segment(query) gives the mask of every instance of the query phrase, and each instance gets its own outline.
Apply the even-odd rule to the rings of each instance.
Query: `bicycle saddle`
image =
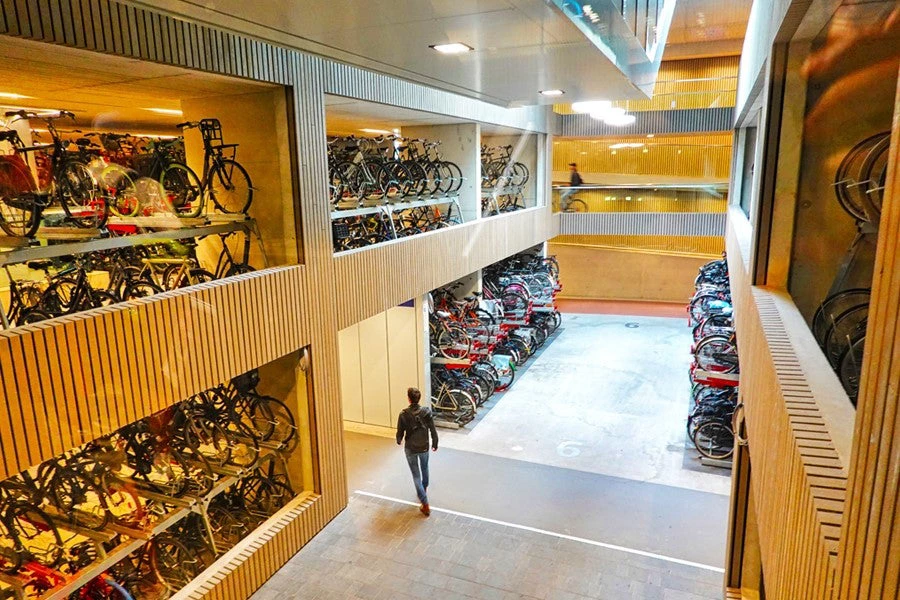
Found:
[[[49,260],[37,260],[33,261],[27,261],[26,264],[30,269],[37,270],[45,270],[45,271],[54,266],[53,262]]]

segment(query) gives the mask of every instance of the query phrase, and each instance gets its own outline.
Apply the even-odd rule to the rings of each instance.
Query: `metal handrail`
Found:
[[[579,186],[557,185],[552,187],[553,190],[567,190],[571,189],[584,190],[628,189],[668,189],[689,191],[693,190],[710,191],[727,191],[729,187],[728,182],[715,182],[706,184],[650,183],[635,184],[631,185],[627,184],[588,184]]]

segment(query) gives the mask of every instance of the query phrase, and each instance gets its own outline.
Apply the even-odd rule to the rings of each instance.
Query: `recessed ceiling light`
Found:
[[[32,97],[16,93],[0,92],[0,98],[9,99],[23,99],[32,98]]]
[[[539,92],[541,95],[554,97],[563,95],[565,92],[559,89],[553,89],[549,90],[543,90]]]
[[[385,135],[393,133],[392,132],[388,130],[376,129],[366,128],[364,128],[359,130],[359,131],[372,134],[381,134]]]
[[[442,54],[460,54],[469,52],[474,50],[473,48],[465,44],[457,42],[450,43],[431,45],[429,47]]]
[[[647,134],[646,138],[654,138],[655,136],[655,134],[650,133],[652,134]]]
[[[145,108],[145,110],[159,114],[175,116],[184,116],[181,110],[174,109],[158,108]]]

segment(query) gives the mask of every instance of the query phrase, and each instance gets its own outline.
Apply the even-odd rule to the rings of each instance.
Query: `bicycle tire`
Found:
[[[837,372],[845,391],[850,399],[852,404],[856,407],[859,388],[866,335],[862,335],[851,342],[840,358]]]
[[[567,201],[567,205],[563,212],[587,212],[587,206],[585,202],[578,198],[574,198]]]
[[[449,161],[441,161],[438,166],[442,173],[442,186],[445,194],[452,194],[456,193],[460,190],[464,180],[461,169],[456,163]],[[445,187],[443,184],[445,177],[449,183]]]
[[[495,392],[501,392],[506,390],[513,384],[515,377],[515,370],[511,367],[498,371],[499,378],[495,387]]]
[[[523,162],[515,162],[512,166],[512,184],[518,186],[524,186],[528,181],[530,177],[530,173],[528,168]]]
[[[441,330],[437,338],[438,351],[446,358],[451,359],[463,359],[469,356],[471,349],[471,339],[467,332],[462,328],[454,324],[449,324],[446,328]]]
[[[105,196],[100,193],[99,187],[87,166],[79,162],[72,161],[65,164],[61,173],[57,175],[56,186],[56,195],[63,210],[67,216],[76,226],[84,228],[96,228],[101,227],[106,223],[109,212]]]
[[[695,361],[699,368],[708,371],[720,373],[734,373],[739,369],[737,343],[729,336],[723,336],[713,335],[702,339],[695,348],[694,353]],[[723,363],[721,359],[723,355],[734,356],[734,362]]]
[[[38,507],[22,502],[13,502],[5,509],[7,525],[25,556],[29,557],[45,567],[52,568],[59,564],[64,554],[64,547],[62,539],[53,519]]]
[[[9,162],[0,163],[0,210],[0,228],[10,236],[30,238],[34,236],[40,224],[41,208],[37,202],[37,189],[29,190],[18,189],[10,182],[19,180],[31,182],[30,186],[34,186],[32,174],[26,165]]]
[[[23,556],[9,527],[6,520],[5,515],[0,518],[0,566],[0,570],[7,573],[14,574],[19,570],[23,561]]]
[[[164,291],[161,287],[151,282],[139,280],[133,280],[125,284],[121,295],[123,300],[125,301],[152,296]]]
[[[282,451],[290,454],[300,442],[296,423],[293,414],[285,403],[273,397],[267,396],[258,396],[258,403],[265,403],[273,421],[272,435],[265,440],[274,440],[282,446]]]
[[[104,169],[100,175],[101,182],[107,189],[111,199],[108,203],[109,210],[113,215],[121,217],[134,217],[140,212],[141,204],[137,191],[137,187],[134,180],[138,176],[137,172],[113,163]]]
[[[734,447],[734,433],[728,425],[717,420],[709,420],[699,425],[694,432],[692,440],[698,452],[704,457],[716,460],[725,460],[733,455]]]
[[[164,533],[152,540],[153,548],[151,555],[151,567],[154,573],[168,590],[174,593],[183,588],[201,572],[201,564],[194,553],[178,539],[170,535]]]
[[[205,202],[204,198],[205,194],[199,178],[191,168],[183,163],[172,162],[167,165],[160,176],[159,182],[164,191],[168,208],[177,216],[183,218],[197,218],[203,211]]]
[[[851,344],[853,339],[865,334],[867,323],[869,304],[863,304],[848,309],[836,317],[827,331],[823,350],[832,367],[836,369],[840,366],[839,359]]]
[[[222,159],[216,162],[208,174],[206,190],[213,202],[214,206],[224,213],[229,214],[247,214],[253,199],[253,187],[251,178],[244,167],[234,159]]]
[[[871,294],[871,288],[852,288],[838,292],[827,297],[818,308],[814,314],[812,321],[812,331],[821,348],[824,347],[828,330],[832,326],[837,316],[850,308],[863,304],[868,304]]]

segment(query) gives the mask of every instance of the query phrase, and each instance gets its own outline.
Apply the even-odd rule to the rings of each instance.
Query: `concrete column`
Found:
[[[402,135],[411,138],[422,138],[441,142],[439,150],[443,159],[458,164],[465,179],[459,191],[459,200],[463,221],[467,222],[480,218],[481,213],[480,194],[481,167],[480,158],[480,125],[476,123],[402,127]]]

